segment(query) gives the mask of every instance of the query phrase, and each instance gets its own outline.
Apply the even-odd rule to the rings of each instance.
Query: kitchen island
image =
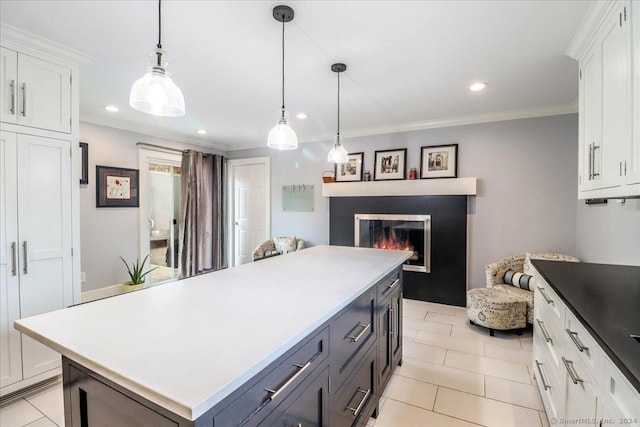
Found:
[[[318,407],[312,416],[323,425],[350,425],[364,423],[377,408],[377,400],[401,355],[402,266],[410,252],[327,246],[316,247],[253,263],[17,321],[15,328],[63,354],[66,426],[129,424],[146,426],[157,415],[156,425],[200,426],[214,426],[271,424],[295,415],[297,407]]]

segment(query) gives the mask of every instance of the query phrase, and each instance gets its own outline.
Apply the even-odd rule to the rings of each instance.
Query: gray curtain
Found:
[[[226,159],[221,155],[207,154],[193,150],[183,152],[181,179],[181,199],[179,233],[179,252],[180,274],[183,278],[209,271],[216,270],[227,267],[226,246],[227,242],[226,229]]]

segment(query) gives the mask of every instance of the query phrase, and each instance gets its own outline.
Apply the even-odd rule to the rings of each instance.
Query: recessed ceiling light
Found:
[[[468,88],[472,91],[479,91],[485,89],[487,86],[488,88],[488,83],[482,82],[475,82]]]
[[[299,119],[306,119],[308,118],[308,114],[304,112],[301,112],[296,115],[296,117]]]
[[[119,110],[119,108],[115,106],[111,105],[109,105],[105,107],[105,110],[111,112],[118,112]]]
[[[203,135],[207,134],[207,131],[203,129],[199,129],[198,131],[197,129],[197,133],[201,135]]]

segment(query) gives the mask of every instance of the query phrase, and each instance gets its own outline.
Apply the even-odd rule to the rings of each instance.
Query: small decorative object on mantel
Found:
[[[458,144],[451,144],[449,145],[427,146],[421,148],[421,168],[420,175],[421,179],[440,178],[457,178],[457,152]]]
[[[336,181],[334,171],[324,171],[322,175],[323,183],[332,183]]]
[[[144,267],[150,255],[147,255],[143,260],[141,264],[138,259],[130,265],[120,256],[120,258],[126,266],[127,272],[130,278],[130,281],[126,282],[124,287],[125,291],[129,291],[144,288],[145,276],[153,271],[159,267],[155,267],[143,273]]]
[[[388,180],[402,180],[406,179],[406,157],[407,149],[400,149],[375,151],[374,178],[375,181]]]
[[[335,174],[336,182],[347,182],[362,181],[363,177],[363,171],[362,167],[364,159],[364,155],[363,151],[358,153],[349,153],[347,163],[335,164]]]
[[[371,175],[369,170],[366,170],[364,173],[364,181],[371,181]]]
[[[409,178],[411,180],[416,180],[417,178],[417,172],[416,168],[412,168],[410,169]]]
[[[135,169],[118,168],[98,165],[96,168],[96,207],[100,208],[105,207],[139,207],[138,185],[139,179],[138,180],[139,171]]]

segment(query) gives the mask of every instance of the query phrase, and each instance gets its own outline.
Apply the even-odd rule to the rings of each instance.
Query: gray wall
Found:
[[[122,130],[81,122],[80,127],[80,141],[89,143],[89,184],[80,186],[81,259],[81,271],[85,273],[85,281],[82,285],[82,291],[87,291],[117,284],[129,280],[119,255],[130,261],[138,257],[139,245],[139,208],[96,208],[95,166],[99,165],[138,169],[138,149],[135,144],[139,141],[181,149],[192,148],[202,151],[215,152],[181,143]]]
[[[578,119],[576,114],[517,120],[354,138],[345,138],[344,143],[349,152],[365,152],[364,169],[373,171],[374,151],[395,148],[408,148],[408,168],[415,167],[419,169],[421,146],[459,143],[459,177],[478,177],[478,196],[470,198],[469,219],[469,287],[484,287],[484,265],[510,255],[528,251],[551,251],[572,254],[576,254],[576,217],[578,138]],[[293,235],[309,240],[311,244],[327,244],[329,240],[328,231],[328,200],[321,197],[322,172],[333,168],[326,160],[331,142],[303,143],[298,150],[291,152],[277,152],[265,148],[228,152],[229,158],[243,158],[265,156],[271,157],[272,193],[272,236]],[[282,211],[282,185],[311,184],[316,186],[314,213],[287,213]]]

